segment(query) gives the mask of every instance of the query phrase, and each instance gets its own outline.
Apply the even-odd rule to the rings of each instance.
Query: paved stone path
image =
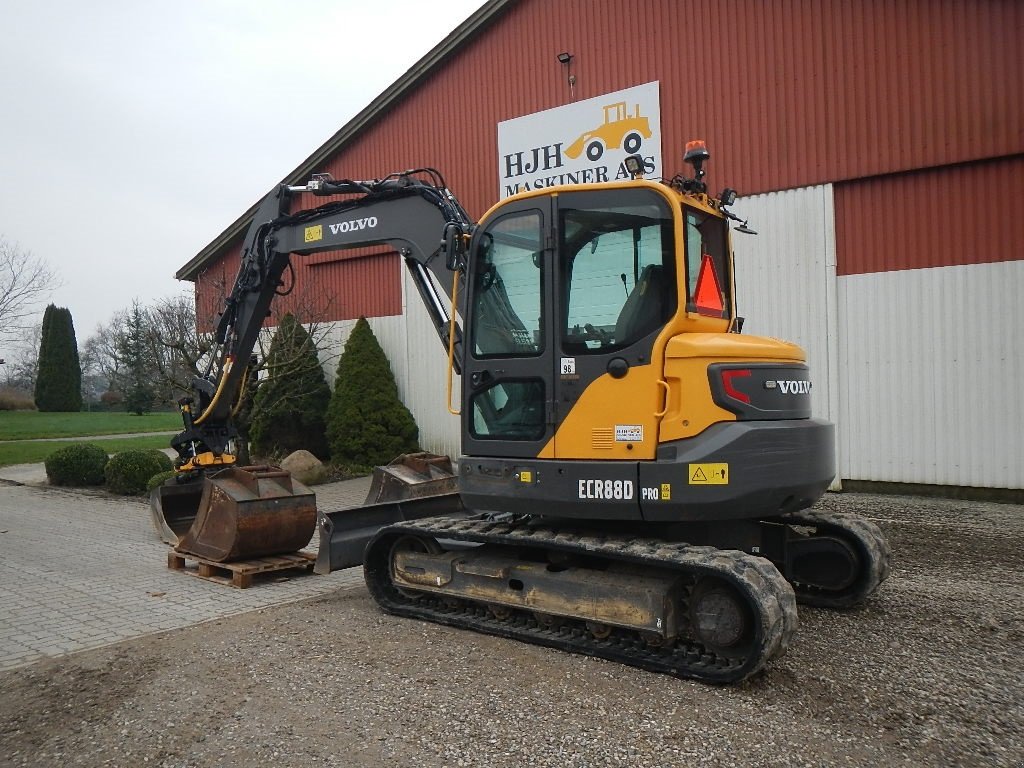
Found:
[[[184,575],[166,568],[168,547],[159,540],[151,524],[147,502],[35,485],[20,485],[0,480],[0,670],[14,668],[43,658],[94,648],[146,634],[187,626],[277,604],[324,594],[339,588],[363,585],[361,568],[348,569],[325,576],[284,574],[259,580],[252,588],[241,590]],[[319,508],[332,510],[361,504],[369,488],[369,478],[316,486]]]

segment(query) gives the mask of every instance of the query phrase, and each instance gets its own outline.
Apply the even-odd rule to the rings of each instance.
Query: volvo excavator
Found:
[[[730,228],[735,191],[707,194],[704,142],[690,142],[684,157],[693,171],[665,180],[644,180],[642,157],[627,158],[625,181],[548,188],[508,197],[474,223],[434,169],[411,170],[364,182],[317,176],[303,186],[280,185],[260,203],[244,242],[240,271],[218,324],[216,361],[180,403],[186,429],[171,442],[179,454],[178,476],[153,492],[154,517],[168,540],[184,552],[225,559],[295,550],[319,528],[319,573],[362,564],[369,594],[388,613],[466,628],[713,683],[741,682],[784,653],[798,627],[797,602],[837,609],[855,605],[874,592],[889,572],[889,549],[879,528],[865,519],[809,510],[834,479],[834,425],[811,416],[811,383],[803,351],[795,344],[740,333]],[[269,307],[293,258],[328,250],[387,245],[404,260],[448,357],[449,383],[461,373],[461,449],[453,486],[436,493],[396,492],[358,509],[317,512],[313,494],[278,468],[234,466],[232,411],[248,377],[246,368]],[[313,209],[292,210],[301,192],[331,198]],[[424,472],[443,478],[446,471],[427,461]]]

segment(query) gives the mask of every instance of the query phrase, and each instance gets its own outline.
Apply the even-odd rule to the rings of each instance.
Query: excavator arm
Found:
[[[462,245],[473,224],[459,202],[445,186],[439,173],[431,169],[417,169],[370,181],[334,180],[318,176],[305,186],[280,185],[260,203],[244,240],[239,271],[218,323],[215,336],[217,352],[206,375],[193,379],[191,396],[181,401],[185,430],[172,441],[183,467],[217,462],[227,450],[228,442],[237,435],[230,419],[234,403],[246,377],[246,369],[269,309],[283,284],[284,273],[290,269],[292,256],[378,245],[390,245],[402,257],[442,343],[448,348],[453,274],[463,279]],[[313,208],[290,213],[291,204],[296,195],[306,192],[319,196],[345,196]],[[458,373],[462,341],[461,330],[456,323],[453,362]],[[444,299],[429,275],[437,277]]]
[[[314,494],[277,467],[237,467],[228,445],[237,434],[232,415],[251,371],[248,364],[272,302],[281,292],[292,258],[326,251],[383,245],[392,247],[403,258],[441,341],[452,353],[454,370],[460,371],[462,331],[450,316],[455,279],[464,280],[463,248],[473,223],[436,170],[419,168],[371,181],[333,180],[320,175],[304,186],[279,185],[259,205],[244,240],[240,268],[215,330],[215,349],[205,374],[193,378],[190,394],[179,401],[185,429],[170,441],[179,456],[176,476],[154,489],[150,497],[153,521],[162,538],[181,552],[220,563],[292,552],[307,544],[314,530],[317,513]],[[318,207],[292,212],[292,202],[302,192],[333,199]]]

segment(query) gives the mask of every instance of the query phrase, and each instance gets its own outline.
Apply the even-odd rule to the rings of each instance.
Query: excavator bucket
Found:
[[[275,466],[229,467],[207,475],[201,483],[162,486],[154,491],[152,508],[155,524],[163,539],[169,543],[174,539],[175,550],[218,562],[228,562],[295,552],[308,544],[316,527],[316,503],[314,493],[293,479],[289,473]]]
[[[438,455],[426,452],[401,455],[387,465],[375,467],[370,490],[364,503],[368,505],[434,496],[451,493],[457,491],[457,477],[454,472],[451,460],[448,456]]]

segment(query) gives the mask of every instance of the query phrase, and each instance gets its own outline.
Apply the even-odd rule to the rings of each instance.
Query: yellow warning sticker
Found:
[[[690,463],[688,467],[689,484],[712,485],[724,485],[729,483],[728,476],[728,463]]]
[[[304,241],[308,243],[318,241],[323,239],[323,229],[322,225],[316,225],[314,226],[306,227],[304,231]]]
[[[526,483],[532,483],[532,471],[528,470],[522,470],[519,477],[520,481]]]
[[[660,500],[671,500],[671,484],[667,483],[662,483],[660,486]]]

